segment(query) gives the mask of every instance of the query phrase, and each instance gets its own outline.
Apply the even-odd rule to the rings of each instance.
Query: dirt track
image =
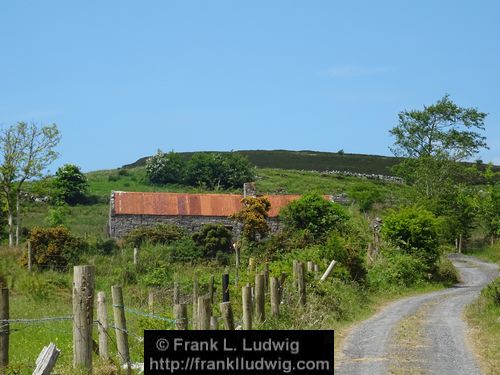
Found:
[[[374,375],[381,374],[437,374],[441,375],[480,374],[478,366],[466,342],[466,326],[462,319],[463,308],[477,297],[483,287],[497,275],[497,267],[474,258],[461,255],[453,255],[451,259],[460,273],[461,283],[453,288],[400,300],[389,305],[374,316],[353,329],[344,342],[341,358],[335,360],[335,374],[345,375],[364,374]]]

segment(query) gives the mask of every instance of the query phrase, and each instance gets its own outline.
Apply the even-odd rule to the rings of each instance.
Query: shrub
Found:
[[[234,215],[235,219],[242,223],[243,227],[243,234],[244,238],[251,242],[255,242],[257,239],[265,237],[269,233],[269,229],[267,221],[268,215],[271,205],[268,199],[264,197],[246,197],[242,199],[243,207],[239,212]]]
[[[187,164],[186,181],[189,184],[195,186],[203,186],[210,189],[218,189],[239,188],[246,182],[251,181],[255,178],[252,166],[246,157],[232,152],[223,154],[219,153],[195,153]]]
[[[500,307],[500,278],[497,277],[494,281],[487,286],[481,293],[487,300],[489,304],[495,305]]]
[[[66,164],[59,168],[56,172],[52,187],[53,187],[52,198],[56,203],[64,203],[72,205],[85,203],[88,190],[88,186],[87,179],[78,166],[70,164]]]
[[[291,231],[307,229],[315,238],[323,238],[331,229],[339,228],[348,220],[349,216],[343,207],[335,203],[328,201],[321,196],[316,194],[307,194],[294,201],[280,211],[280,216],[287,230]]]
[[[174,242],[168,247],[169,257],[169,261],[174,261],[189,262],[203,257],[203,252],[190,237],[186,237]]]
[[[369,283],[374,289],[381,290],[394,290],[403,287],[409,287],[417,284],[425,280],[426,274],[426,268],[424,263],[419,259],[409,254],[403,253],[396,250],[378,257],[376,261],[368,271],[367,278]]]
[[[363,183],[357,183],[349,188],[348,194],[357,204],[362,212],[368,212],[376,202],[380,201],[381,197],[381,193],[373,184]]]
[[[173,224],[159,224],[154,226],[140,226],[135,228],[126,235],[123,240],[125,245],[138,247],[146,243],[153,244],[169,244],[182,238],[186,235],[184,230],[178,226]]]
[[[68,229],[62,226],[51,228],[44,228],[36,227],[31,230],[29,238],[32,254],[32,263],[34,266],[45,267],[60,269],[77,263],[80,257],[88,248],[87,243],[81,239],[72,235]],[[26,266],[28,260],[25,252],[21,259],[21,265]]]
[[[334,259],[346,268],[352,280],[359,281],[363,281],[366,275],[363,253],[360,247],[360,243],[349,236],[341,237],[337,232],[331,232],[324,247],[328,250],[327,259],[331,260]]]
[[[196,244],[202,248],[204,256],[208,258],[212,258],[216,256],[217,253],[230,253],[232,246],[232,232],[222,225],[212,224],[207,225],[204,225],[200,231],[193,234],[192,238]]]
[[[183,182],[186,165],[185,161],[179,154],[172,151],[167,154],[158,149],[157,154],[146,160],[146,175],[150,182],[158,184],[175,183]]]
[[[66,218],[69,212],[69,210],[67,206],[61,205],[62,206],[58,206],[51,208],[49,208],[47,215],[45,218],[45,223],[50,227],[54,227],[59,226],[65,224]]]
[[[444,282],[451,285],[456,284],[459,280],[457,271],[455,267],[451,261],[447,258],[445,256],[441,256],[438,261],[436,265],[436,273],[435,275],[437,280]]]
[[[432,213],[424,209],[415,207],[408,207],[391,214],[386,217],[382,227],[382,233],[385,238],[398,247],[406,253],[418,257],[429,270],[434,270],[435,264],[439,257],[437,225],[436,220]]]
[[[118,245],[116,241],[113,239],[109,239],[103,240],[99,238],[96,242],[91,245],[93,251],[98,254],[107,255],[111,255],[118,249]]]

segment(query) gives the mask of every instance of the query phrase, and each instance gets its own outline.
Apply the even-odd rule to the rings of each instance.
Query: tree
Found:
[[[88,190],[88,185],[86,176],[83,174],[78,166],[71,164],[66,164],[57,169],[53,183],[53,198],[57,204],[66,203],[70,205],[73,205],[85,202]]]
[[[59,130],[55,124],[44,126],[40,126],[34,123],[20,122],[5,129],[0,132],[0,143],[2,164],[0,166],[0,182],[1,192],[6,200],[9,234],[9,246],[13,246],[14,242],[14,213],[16,216],[15,231],[16,245],[19,245],[20,205],[22,187],[25,181],[42,176],[43,171],[57,158],[58,154],[54,149],[60,140]]]
[[[464,108],[458,106],[450,100],[450,96],[446,95],[436,103],[421,110],[403,111],[399,113],[399,124],[389,131],[395,138],[394,145],[391,149],[394,155],[406,158],[394,168],[395,172],[402,177],[410,184],[414,186],[418,201],[427,205],[431,204],[437,207],[442,199],[448,199],[455,191],[455,184],[467,177],[468,172],[464,166],[459,163],[473,156],[482,148],[487,148],[485,138],[481,133],[484,129],[484,121],[487,115],[474,108]]]
[[[181,183],[183,180],[186,166],[186,162],[179,154],[172,151],[165,153],[160,150],[158,150],[156,155],[153,156],[146,161],[146,173],[150,182],[158,184],[175,183]]]
[[[425,157],[449,159],[455,161],[461,161],[474,155],[482,148],[486,148],[486,138],[478,131],[484,131],[484,120],[487,115],[474,108],[463,108],[458,106],[450,100],[449,95],[446,95],[436,103],[430,106],[424,106],[424,110],[406,110],[399,113],[399,124],[389,131],[396,139],[394,145],[391,149],[396,156],[412,158],[420,158]]]

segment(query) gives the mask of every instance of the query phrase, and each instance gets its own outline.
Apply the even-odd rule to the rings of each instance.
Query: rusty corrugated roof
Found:
[[[177,216],[212,216],[227,217],[232,215],[239,211],[242,207],[241,201],[243,197],[242,195],[228,194],[194,194],[172,193],[146,192],[114,192],[114,215],[126,214],[133,215],[154,215]],[[267,197],[272,205],[269,213],[269,217],[274,217],[278,216],[280,209],[292,201],[300,198],[300,195],[271,195]]]

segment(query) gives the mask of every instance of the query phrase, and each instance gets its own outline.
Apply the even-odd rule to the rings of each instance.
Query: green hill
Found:
[[[260,168],[266,168],[321,171],[334,170],[371,174],[392,175],[390,168],[399,162],[399,159],[395,157],[374,155],[322,152],[306,150],[300,151],[276,150],[241,150],[236,152],[245,156],[256,166]],[[125,168],[139,166],[143,166],[148,157],[144,157],[131,164],[124,165]],[[191,157],[193,152],[179,153],[187,159]]]

